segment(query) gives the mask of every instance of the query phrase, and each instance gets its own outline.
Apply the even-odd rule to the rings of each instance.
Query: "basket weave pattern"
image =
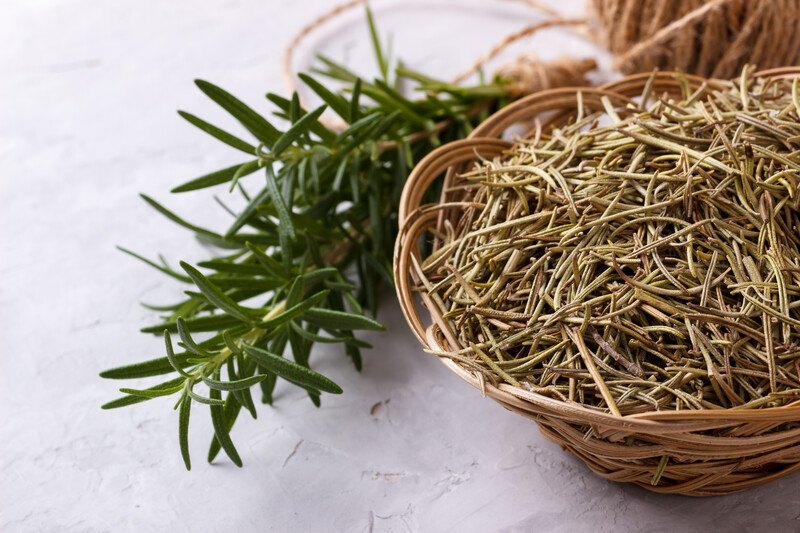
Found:
[[[702,410],[658,411],[616,416],[580,405],[555,399],[504,383],[494,384],[478,372],[450,359],[442,358],[442,362],[459,376],[508,409],[535,421],[543,434],[583,461],[596,473],[610,480],[634,483],[653,491],[698,496],[721,495],[755,486],[800,470],[800,402],[781,407],[746,410]],[[425,294],[419,291],[412,258],[422,261],[420,244],[423,236],[435,235],[447,220],[455,222],[461,214],[460,202],[468,201],[459,185],[459,173],[482,158],[497,157],[513,145],[501,137],[511,125],[528,124],[539,118],[543,128],[554,127],[573,116],[579,104],[590,110],[603,110],[601,99],[604,95],[615,105],[623,106],[642,91],[651,74],[638,74],[598,88],[574,88],[543,91],[524,98],[500,110],[485,121],[466,139],[442,146],[423,159],[412,172],[404,189],[399,208],[400,231],[395,249],[394,272],[398,298],[407,321],[423,346],[434,351],[454,351],[461,348],[443,326],[443,320]],[[671,73],[656,75],[652,92],[676,92],[681,89]],[[425,193],[437,179],[443,178],[442,194],[437,204],[422,205]],[[800,75],[798,67],[762,71],[755,75],[783,77]],[[689,83],[695,87],[714,87],[714,81],[688,76]],[[428,320],[423,319],[415,303],[417,292],[428,311]],[[661,473],[658,485],[651,484]]]

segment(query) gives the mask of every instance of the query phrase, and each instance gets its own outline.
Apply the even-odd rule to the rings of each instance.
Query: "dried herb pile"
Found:
[[[739,80],[691,89],[687,82],[681,97],[653,93],[649,83],[637,104],[616,110],[607,100],[604,112],[582,113],[557,128],[539,128],[528,138],[519,140],[506,156],[484,162],[461,177],[462,214],[441,226],[434,252],[417,268],[427,291],[460,350],[439,354],[481,371],[492,382],[504,382],[615,414],[660,410],[759,408],[783,405],[800,399],[800,99],[797,81],[752,78],[746,70]]]

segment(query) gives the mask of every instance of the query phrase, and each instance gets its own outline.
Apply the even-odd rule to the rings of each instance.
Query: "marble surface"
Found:
[[[211,253],[146,207],[136,193],[147,192],[189,218],[223,225],[227,215],[212,209],[209,194],[170,195],[165,191],[186,179],[236,161],[237,155],[183,123],[174,112],[178,107],[229,124],[190,82],[197,76],[217,82],[264,111],[266,90],[280,91],[279,56],[295,30],[329,3],[324,1],[3,0],[0,11],[0,387],[0,532],[320,531],[800,531],[798,475],[740,495],[702,500],[657,495],[604,481],[542,437],[533,425],[484,398],[419,349],[388,293],[380,315],[390,332],[366,336],[381,348],[366,354],[363,373],[357,374],[338,351],[315,351],[312,363],[343,386],[346,394],[326,398],[317,410],[298,389],[279,386],[277,406],[261,408],[258,421],[242,418],[232,433],[246,465],[240,470],[223,459],[210,466],[202,460],[210,434],[208,415],[197,408],[191,425],[194,471],[184,472],[177,448],[177,418],[168,401],[153,401],[126,410],[103,412],[98,405],[116,396],[114,383],[96,377],[101,369],[161,354],[161,341],[136,332],[152,318],[138,301],[162,302],[177,293],[174,284],[115,250],[114,244],[196,261]],[[394,35],[394,47],[414,66],[444,77],[457,73],[498,38],[537,16],[516,4],[450,0],[376,3],[379,22]],[[306,64],[313,50],[322,50],[366,72],[372,71],[361,15],[325,27],[301,51],[297,64]],[[584,51],[592,46],[557,32],[546,32],[523,45],[547,57]],[[552,2],[567,13],[581,11],[580,1]]]

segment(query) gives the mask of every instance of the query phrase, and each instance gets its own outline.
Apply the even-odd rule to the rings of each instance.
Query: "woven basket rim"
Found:
[[[604,97],[621,102],[632,102],[631,97],[639,94],[646,83],[653,77],[655,85],[671,85],[677,90],[675,76],[680,74],[695,88],[715,88],[721,81],[675,72],[656,72],[630,75],[598,87],[572,87],[546,90],[529,95],[501,109],[486,119],[465,139],[449,143],[434,150],[419,162],[410,174],[402,193],[399,209],[400,228],[394,250],[394,274],[397,297],[409,327],[424,347],[436,351],[447,351],[441,329],[434,323],[426,327],[417,310],[411,282],[413,274],[410,262],[411,253],[419,257],[418,240],[427,228],[435,226],[434,222],[444,205],[421,205],[423,194],[431,184],[445,172],[447,181],[455,178],[455,169],[467,162],[474,162],[479,149],[481,157],[493,157],[514,144],[500,139],[503,131],[522,117],[537,116],[542,110],[559,111],[565,104],[574,103],[579,92],[584,101]],[[616,415],[577,403],[556,399],[506,383],[495,385],[485,380],[483,376],[446,357],[439,357],[443,364],[465,381],[496,401],[512,406],[522,404],[523,410],[534,407],[536,412],[544,416],[643,434],[662,435],[681,433],[681,441],[686,438],[685,433],[747,422],[780,423],[800,420],[800,399],[785,406],[753,409],[711,409],[656,411]],[[787,436],[784,432],[744,438],[730,437],[729,446],[749,447],[756,443],[787,442]],[[759,77],[786,78],[800,76],[800,67],[783,67],[757,71],[752,75]],[[718,446],[726,441],[714,436],[714,444]],[[696,435],[701,442],[704,436]]]

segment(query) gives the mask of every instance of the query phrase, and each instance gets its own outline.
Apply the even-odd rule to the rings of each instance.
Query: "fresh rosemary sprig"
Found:
[[[106,410],[165,396],[176,395],[175,409],[179,409],[179,443],[185,465],[189,470],[188,427],[192,403],[209,405],[214,432],[207,460],[212,461],[221,449],[240,467],[242,462],[229,434],[242,408],[257,417],[251,388],[260,386],[262,403],[270,404],[278,377],[306,390],[312,402],[319,407],[321,393],[342,393],[338,385],[309,367],[309,354],[316,343],[340,343],[358,370],[361,366],[361,349],[370,346],[356,337],[354,331],[384,329],[367,312],[376,313],[379,284],[391,282],[391,255],[397,227],[396,208],[405,178],[413,164],[440,143],[463,137],[487,113],[503,101],[503,87],[494,83],[465,88],[441,82],[399,66],[391,74],[370,14],[366,12],[382,78],[369,83],[330,59],[320,58],[323,67],[315,73],[344,84],[343,90],[332,91],[311,75],[299,76],[326,104],[310,111],[302,108],[297,93],[290,98],[268,93],[275,115],[290,125],[283,131],[247,105],[216,85],[198,79],[197,87],[247,129],[254,140],[243,140],[189,113],[179,112],[189,123],[248,156],[245,162],[204,175],[172,189],[177,194],[221,185],[246,199],[246,207],[236,214],[220,202],[236,219],[221,233],[187,221],[148,196],[142,198],[163,215],[192,232],[199,240],[228,251],[198,264],[206,273],[182,261],[178,272],[162,258],[157,263],[128,250],[122,250],[188,286],[184,299],[172,305],[151,308],[164,314],[160,323],[142,329],[145,333],[164,334],[166,356],[105,371],[100,376],[112,379],[131,379],[176,374],[173,378],[145,389],[120,388],[126,395],[103,406]],[[342,132],[329,128],[320,118],[328,108],[347,123]],[[420,96],[408,99],[399,88],[410,83]],[[176,352],[171,336],[179,336]],[[293,359],[282,357],[288,350]]]

